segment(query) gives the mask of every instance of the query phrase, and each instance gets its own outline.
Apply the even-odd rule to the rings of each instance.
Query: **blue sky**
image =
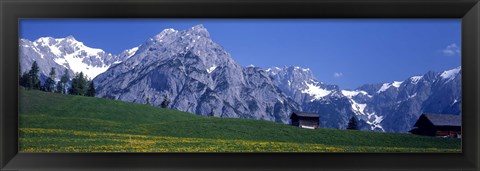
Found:
[[[319,80],[329,84],[336,84],[343,88],[353,89],[366,83],[379,83],[404,80],[411,76],[423,74],[430,70],[441,71],[454,68],[460,66],[461,60],[459,50],[461,46],[461,19],[306,19],[302,20],[258,19],[113,19],[76,19],[72,20],[62,19],[52,20],[37,19],[33,20],[20,20],[20,37],[32,40],[48,36],[58,38],[72,35],[87,46],[102,49],[109,53],[117,54],[122,51],[139,45],[167,28],[182,30],[200,24],[207,28],[213,40],[224,47],[240,65],[245,66],[252,64],[264,68],[275,66],[297,66],[309,68]]]

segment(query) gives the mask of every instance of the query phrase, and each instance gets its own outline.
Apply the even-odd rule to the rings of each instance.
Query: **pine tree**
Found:
[[[61,78],[60,81],[57,86],[57,91],[58,93],[67,94],[67,92],[65,90],[66,84],[67,86],[68,81],[70,81],[70,77],[68,73],[68,69],[65,69],[64,73]]]
[[[43,91],[48,91],[46,89],[46,85],[45,84],[41,84],[40,87],[39,91],[40,90]]]
[[[351,117],[351,118],[348,123],[347,128],[347,129],[354,130],[358,130],[357,123],[357,121],[355,117]]]
[[[49,77],[46,81],[45,86],[45,91],[52,92],[55,90],[55,77],[56,75],[55,68],[52,67],[50,73],[49,72]]]
[[[71,87],[69,90],[69,93],[73,95],[82,95],[82,96],[86,94],[88,86],[87,84],[87,80],[83,73],[84,72],[79,72],[81,73],[76,73],[76,74],[72,80]]]
[[[24,72],[20,77],[19,82],[20,86],[27,87],[27,83],[29,78],[29,76],[28,72]]]
[[[58,93],[59,93],[63,94],[64,92],[64,86],[63,82],[59,81],[57,84],[55,92]]]
[[[40,83],[41,85],[38,74],[39,72],[39,67],[36,61],[34,61],[29,72],[28,71],[28,76],[26,82],[27,88],[30,89],[40,90],[41,86]]]
[[[86,92],[86,96],[95,97],[96,92],[93,81],[89,81],[89,83],[88,88]]]
[[[169,107],[170,101],[168,99],[167,95],[164,95],[164,98],[161,104],[161,108],[168,108],[168,105]]]

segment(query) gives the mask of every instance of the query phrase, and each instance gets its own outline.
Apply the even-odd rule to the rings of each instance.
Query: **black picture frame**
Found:
[[[0,170],[61,170],[72,169],[81,170],[128,169],[189,170],[193,169],[206,170],[480,170],[479,106],[480,88],[480,4],[478,0],[298,0],[223,0],[112,0],[0,0],[0,38],[0,112]],[[22,18],[290,18],[462,18],[462,74],[463,126],[462,153],[18,153],[18,50],[18,21]]]

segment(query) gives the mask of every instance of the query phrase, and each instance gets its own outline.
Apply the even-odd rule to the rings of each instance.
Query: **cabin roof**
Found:
[[[423,114],[433,125],[438,126],[461,126],[461,115],[443,114]]]
[[[318,113],[306,112],[294,112],[292,113],[290,118],[295,115],[299,117],[306,117],[319,118],[319,114]]]

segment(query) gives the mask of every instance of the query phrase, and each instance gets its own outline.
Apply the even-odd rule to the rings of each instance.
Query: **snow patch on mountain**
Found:
[[[459,101],[457,99],[453,99],[455,100],[449,105],[453,105]]]
[[[376,92],[379,93],[383,92],[387,90],[391,87],[393,86],[394,87],[399,88],[400,86],[403,82],[397,81],[395,81],[391,83],[384,83],[381,88]]]
[[[104,72],[110,67],[105,65],[104,65],[101,67],[96,67],[86,64],[81,61],[84,59],[77,56],[79,54],[68,54],[64,56],[64,61],[66,61],[69,65],[71,70],[75,72],[82,72],[88,77],[91,79]]]
[[[412,94],[414,95],[408,95],[408,99],[409,99],[413,98],[417,96],[417,93]]]
[[[302,68],[302,71],[307,72],[311,70],[308,68]]]
[[[411,83],[413,84],[417,84],[423,77],[424,76],[414,76],[410,78]]]
[[[352,108],[354,112],[358,115],[366,115],[364,111],[367,105],[365,104],[360,104],[355,101],[356,100],[350,99],[349,100],[351,103]]]
[[[178,31],[172,28],[167,28],[169,29],[165,29],[163,30],[158,34],[154,37],[154,39],[160,42],[163,42],[163,38],[168,35],[170,34],[174,34],[178,33]],[[152,39],[151,39],[149,40],[154,40]]]
[[[404,82],[402,81],[403,82],[398,81],[394,81],[392,84],[392,86],[393,86],[397,88],[401,87],[399,86]]]
[[[32,47],[31,47],[36,53],[40,55],[41,59],[44,59],[45,57],[46,56],[42,53],[41,52],[38,48],[39,47],[34,46]],[[25,48],[29,48],[29,46],[28,45],[24,45],[21,47]]]
[[[136,52],[137,50],[138,52],[139,46],[138,46],[136,47],[135,47],[131,49],[126,50],[127,55],[128,53],[127,58],[129,58],[135,54]]]
[[[60,65],[65,67],[66,68],[70,67],[68,65],[68,61],[64,58],[56,58],[55,57],[54,62]]]
[[[379,124],[383,121],[383,118],[384,120],[383,116],[371,115],[375,117],[376,118],[372,121],[367,121],[366,120],[367,124],[371,125],[371,130],[373,130],[377,129],[377,128],[382,130],[382,132],[385,132],[384,128]]]
[[[209,74],[213,72],[217,67],[218,66],[214,65],[212,66],[208,68],[207,67],[207,71]]]
[[[363,121],[364,119],[366,123],[370,125],[370,128],[371,130],[380,129],[384,132],[384,130],[381,124],[381,123],[383,120],[383,116],[379,116],[375,114],[375,112],[368,113],[366,110],[367,104],[361,103],[359,103],[354,100],[350,98],[349,97],[349,101],[351,105],[352,111],[358,116],[362,116],[364,117],[360,117]],[[366,115],[366,119],[365,117]]]
[[[314,98],[310,101],[318,100],[324,97],[329,95],[332,91],[327,90],[322,88],[319,86],[309,83],[305,81],[305,84],[308,88],[300,92],[305,93],[313,97]]]
[[[440,76],[442,79],[447,80],[446,82],[448,82],[452,80],[457,76],[455,75],[458,75],[461,70],[461,67],[457,67],[457,68],[449,70],[443,72]]]
[[[265,70],[265,71],[271,75],[275,75],[279,73],[278,72],[282,71],[282,69],[278,67],[272,67]]]
[[[360,90],[353,90],[355,91],[347,90],[341,90],[341,93],[345,96],[349,98],[351,98],[358,95],[359,94],[368,95],[368,93],[364,91]]]

